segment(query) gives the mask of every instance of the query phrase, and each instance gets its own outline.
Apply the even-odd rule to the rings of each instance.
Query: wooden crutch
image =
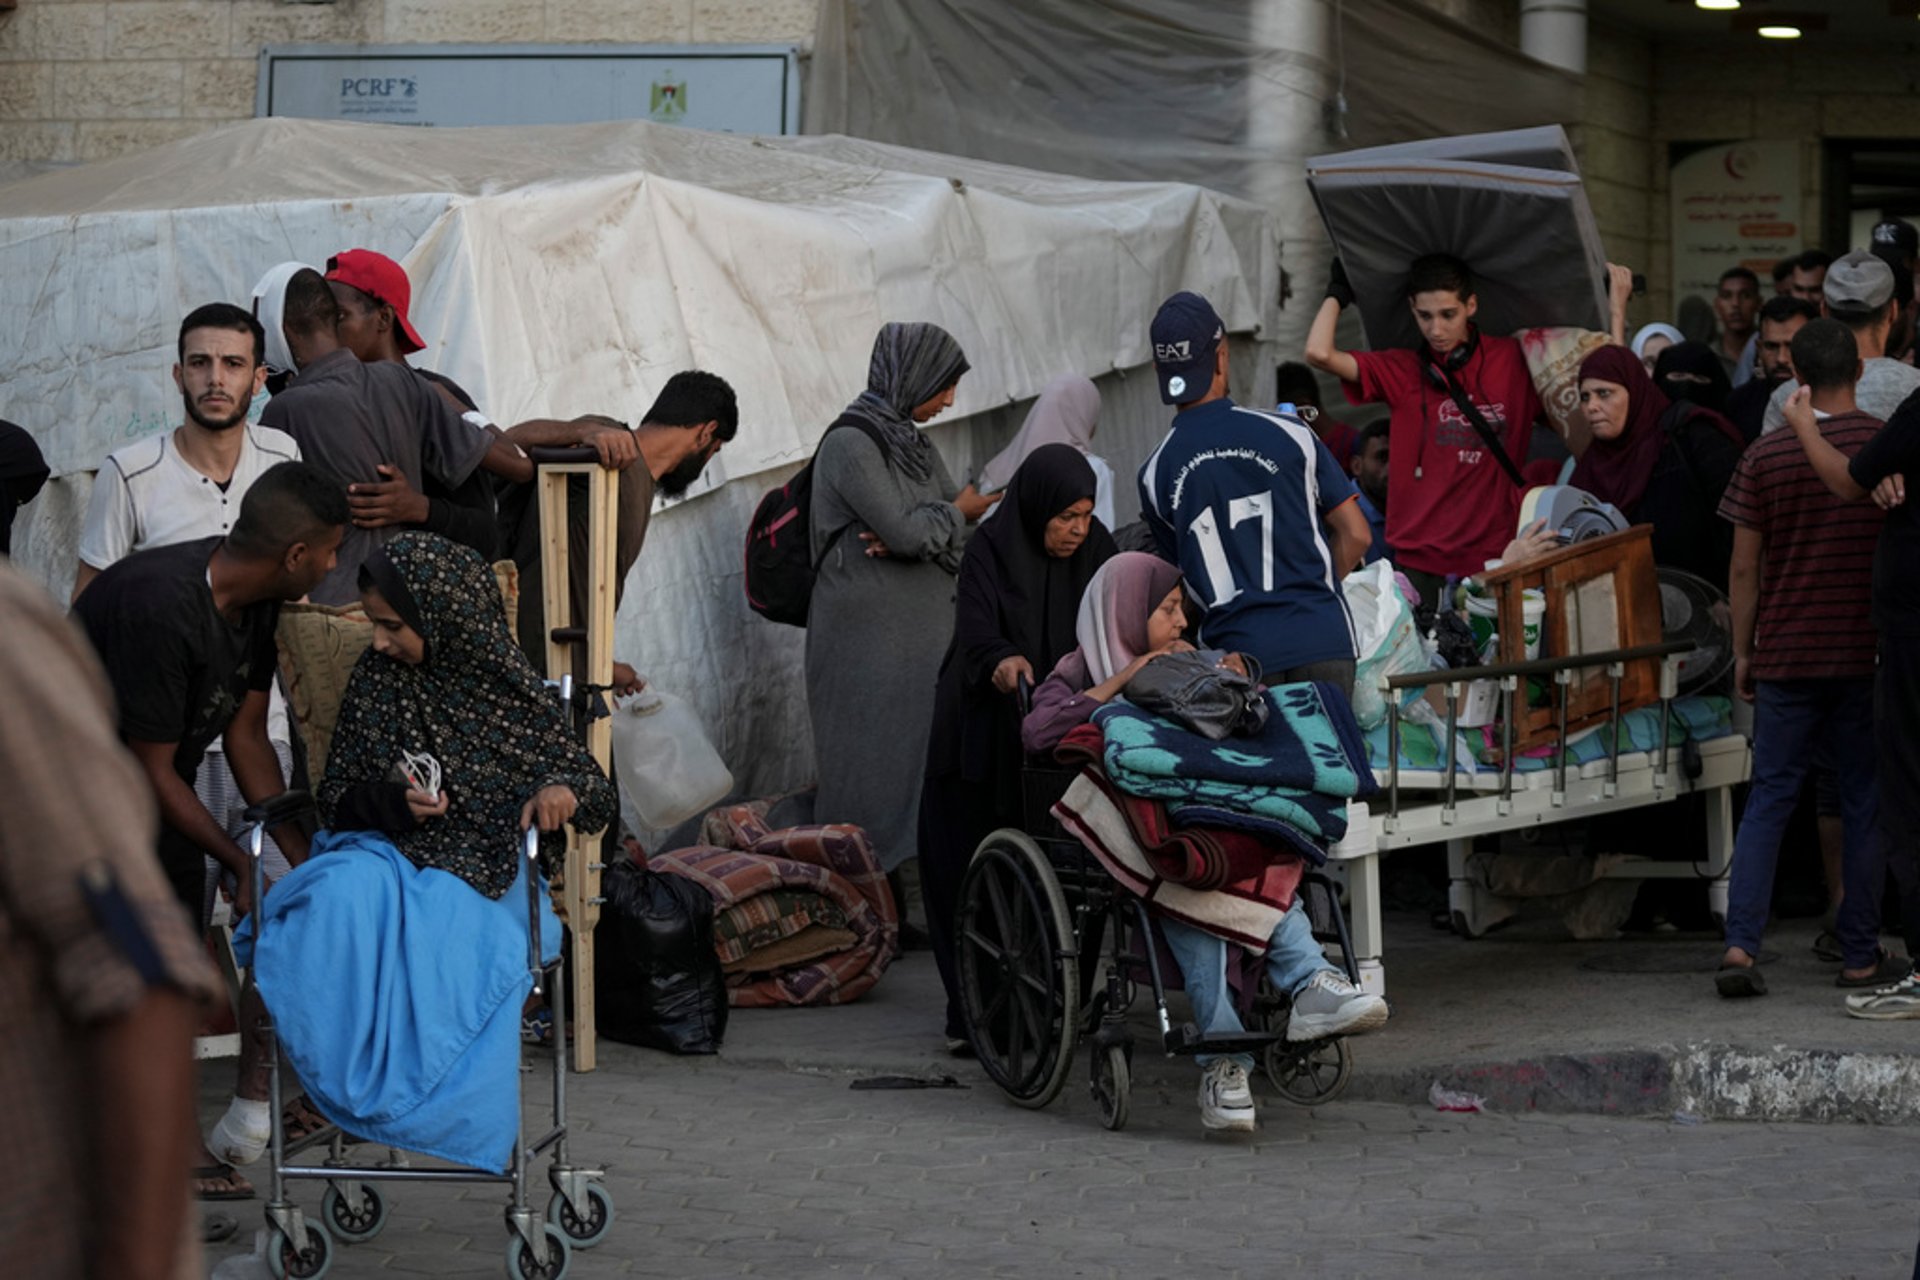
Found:
[[[604,468],[593,448],[541,448],[530,451],[537,468],[537,493],[542,541],[542,575],[548,679],[603,688],[611,684],[616,591],[615,572],[617,533],[615,490],[618,474]],[[583,1073],[596,1067],[594,933],[601,905],[602,835],[589,837],[570,827],[562,880],[557,892],[556,911],[572,931],[572,1009],[574,1021],[574,1068]],[[571,617],[569,516],[568,503],[571,477],[584,476],[588,514],[588,598],[586,619]],[[588,749],[603,771],[610,771],[611,719],[588,718],[586,738]],[[575,644],[585,639],[585,671],[574,671]]]

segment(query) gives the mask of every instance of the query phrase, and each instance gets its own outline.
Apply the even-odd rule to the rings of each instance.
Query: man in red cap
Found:
[[[426,347],[409,317],[411,285],[405,269],[388,255],[356,247],[329,258],[324,276],[340,309],[337,340],[363,362],[400,364],[433,386],[475,429],[505,435],[482,411],[472,396],[452,378],[412,364],[405,357]],[[451,492],[429,476],[409,477],[393,466],[381,466],[382,482],[353,484],[348,491],[357,526],[426,525],[434,501],[442,502],[450,520],[449,537],[481,548],[490,557],[511,546],[530,504],[531,488],[508,479],[491,481],[477,473]],[[637,455],[630,433],[608,420],[563,421],[540,419],[515,427],[511,442],[522,447],[594,444],[609,468],[625,468]]]

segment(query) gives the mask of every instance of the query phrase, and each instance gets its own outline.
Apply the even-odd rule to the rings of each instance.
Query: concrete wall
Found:
[[[1594,22],[1589,27],[1588,69],[1584,87],[1582,118],[1569,128],[1591,205],[1610,260],[1644,272],[1656,288],[1660,279],[1657,264],[1665,260],[1665,248],[1656,248],[1651,220],[1653,151],[1650,145],[1652,50],[1647,40],[1635,33]],[[1642,310],[1652,319],[1658,298],[1637,299],[1630,307],[1630,319],[1640,323]]]
[[[278,0],[25,0],[16,10],[0,11],[0,179],[28,168],[101,159],[142,149],[253,116],[258,54],[264,45],[284,43],[727,42],[812,42],[817,0],[340,0],[331,4],[291,4]]]

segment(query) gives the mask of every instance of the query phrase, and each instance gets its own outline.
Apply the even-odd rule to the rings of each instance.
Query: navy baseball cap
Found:
[[[1205,297],[1184,290],[1166,299],[1155,314],[1150,330],[1155,369],[1164,404],[1184,404],[1206,395],[1212,384],[1216,352],[1225,335],[1222,321]]]

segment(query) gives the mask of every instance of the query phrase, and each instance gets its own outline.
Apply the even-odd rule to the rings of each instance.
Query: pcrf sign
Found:
[[[268,47],[262,51],[255,115],[438,126],[557,124],[637,119],[729,132],[776,135],[799,133],[799,50],[789,45],[303,45]]]

